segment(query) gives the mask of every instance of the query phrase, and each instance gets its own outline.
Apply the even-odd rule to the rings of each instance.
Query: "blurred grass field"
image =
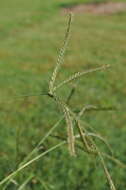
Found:
[[[45,91],[48,86],[48,82],[56,62],[58,51],[61,46],[63,39],[67,21],[67,16],[61,13],[61,5],[77,2],[89,2],[89,0],[71,1],[73,0],[51,1],[47,0],[43,2],[39,0],[34,1],[14,0],[6,1],[1,2],[0,11],[0,178],[1,180],[16,168],[16,163],[21,161],[34,147],[61,115],[58,109],[50,99],[42,96],[21,98],[20,95],[34,94],[38,94]],[[112,147],[115,155],[118,159],[126,163],[126,116],[125,112],[126,106],[126,73],[126,23],[126,12],[109,15],[75,14],[72,26],[71,38],[66,53],[63,67],[59,77],[59,81],[78,71],[85,70],[106,64],[110,64],[110,69],[100,72],[90,74],[81,78],[77,83],[78,87],[70,103],[71,108],[79,109],[84,105],[93,105],[101,107],[116,107],[117,111],[91,111],[86,113],[84,119],[95,129],[106,138]],[[83,189],[87,190],[109,190],[108,186],[98,159],[94,159],[92,155],[89,159],[89,155],[80,152],[76,158],[72,158],[69,154],[66,145],[39,160],[20,173],[15,179],[21,184],[31,175],[35,176],[25,188],[27,190],[32,189],[37,190],[42,189],[49,190],[53,189],[58,190],[79,190]],[[109,161],[107,165],[118,190],[125,190],[126,186],[126,170],[120,168]],[[59,94],[65,100],[70,92],[71,84],[60,90]],[[44,145],[43,149],[48,148],[51,144],[55,144],[58,141],[50,138]],[[65,135],[64,123],[57,129],[61,135],[63,130]],[[6,188],[11,190],[18,189],[13,183]],[[17,159],[17,147],[19,150]]]

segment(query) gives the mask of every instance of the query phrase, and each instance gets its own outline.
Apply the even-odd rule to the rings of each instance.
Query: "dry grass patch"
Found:
[[[62,11],[66,13],[67,12],[73,11],[71,12],[75,13],[84,13],[99,14],[111,14],[121,12],[125,12],[126,10],[126,3],[124,2],[108,2],[104,3],[92,3],[86,4],[74,5],[67,7],[63,8]]]

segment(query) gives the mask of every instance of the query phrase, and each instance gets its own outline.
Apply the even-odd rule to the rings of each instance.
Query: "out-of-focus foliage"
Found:
[[[79,2],[70,0],[55,1],[42,1],[38,0],[34,1],[26,0],[12,0],[7,2],[5,1],[1,2],[0,11],[0,179],[2,179],[16,168],[16,164],[20,162],[34,147],[61,115],[58,109],[51,100],[41,96],[20,98],[16,96],[27,94],[37,94],[46,90],[50,76],[56,61],[56,57],[58,53],[58,49],[61,45],[66,25],[66,16],[61,11],[62,5]],[[125,73],[126,69],[125,59],[126,51],[126,27],[125,23],[126,17],[126,13],[118,13],[111,15],[101,15],[81,14],[75,15],[72,30],[70,42],[65,58],[65,63],[59,79],[61,80],[73,73],[106,64],[110,64],[110,70],[85,76],[78,83],[78,87],[70,104],[71,108],[79,109],[84,105],[93,105],[107,107],[112,106],[117,107],[117,111],[111,111],[105,112],[101,111],[91,111],[86,113],[83,119],[86,121],[107,139],[113,149],[115,156],[126,164],[125,155],[126,149],[125,145],[126,137],[126,130],[125,113],[126,103],[125,99],[126,95],[126,77]],[[36,190],[43,189],[68,190],[72,189],[105,190],[109,189],[99,162],[95,157],[89,157],[85,154],[79,151],[77,158],[71,158],[68,153],[66,146],[51,153],[22,172],[15,179],[21,184],[32,174],[35,176],[27,186],[26,190],[32,189]],[[125,175],[126,171],[120,168],[111,162],[107,162],[107,165],[116,185],[118,190],[124,190],[126,185]],[[54,138],[50,137],[42,147],[42,151],[46,149],[57,142]],[[59,93],[62,98],[66,99],[70,91],[70,85],[63,88]],[[64,122],[55,134],[65,134]],[[18,188],[12,184],[7,189],[12,190]],[[101,148],[106,151],[104,147]],[[86,2],[87,0],[81,2]]]

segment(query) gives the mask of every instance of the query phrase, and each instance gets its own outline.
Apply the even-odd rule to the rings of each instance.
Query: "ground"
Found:
[[[63,8],[63,12],[70,12],[70,11],[74,13],[84,13],[82,14],[86,13],[99,14],[99,15],[104,14],[110,14],[124,12],[126,11],[126,3],[124,2],[111,2],[107,1],[109,2],[94,3],[90,3],[86,4],[85,3],[77,5],[72,5],[71,7],[69,6],[65,8]]]

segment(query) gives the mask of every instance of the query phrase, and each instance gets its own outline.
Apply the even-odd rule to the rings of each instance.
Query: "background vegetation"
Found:
[[[58,109],[52,101],[43,96],[21,98],[17,96],[28,94],[39,94],[47,89],[47,85],[56,61],[58,50],[62,43],[66,24],[66,16],[60,10],[62,5],[77,2],[88,2],[88,0],[73,1],[68,0],[56,1],[57,0],[49,1],[50,0],[42,1],[38,0],[34,1],[14,0],[8,1],[6,0],[1,2],[0,9],[0,169],[0,179],[2,179],[16,168],[18,163],[27,155],[60,117],[61,115]],[[125,147],[126,137],[126,130],[125,113],[126,103],[125,99],[126,95],[126,89],[125,85],[126,77],[125,73],[126,69],[125,59],[126,51],[126,27],[125,23],[126,17],[126,13],[119,13],[111,15],[103,15],[79,14],[75,16],[73,25],[71,38],[65,58],[65,63],[58,80],[63,79],[76,71],[80,71],[110,63],[111,68],[107,71],[90,74],[84,77],[77,83],[78,87],[70,104],[71,108],[75,108],[78,110],[84,105],[93,105],[101,107],[111,107],[112,106],[117,107],[117,111],[110,111],[106,112],[100,111],[91,111],[86,113],[84,119],[95,129],[106,138],[112,147],[115,156],[125,163],[126,145]],[[109,189],[98,159],[83,153],[79,152],[77,157],[73,158],[69,154],[65,145],[63,147],[47,155],[20,173],[16,179],[20,185],[32,174],[32,179],[29,184],[24,188],[27,190],[32,189],[36,190],[43,189],[53,189],[57,190],[72,189],[105,190]],[[118,190],[124,190],[126,186],[126,171],[109,161],[107,165],[114,180]],[[70,92],[71,84],[61,89],[59,95],[65,100]],[[41,152],[59,141],[50,137],[43,146]],[[64,136],[65,132],[64,123],[63,122],[56,133]],[[6,189],[17,189],[17,186],[12,183]]]

